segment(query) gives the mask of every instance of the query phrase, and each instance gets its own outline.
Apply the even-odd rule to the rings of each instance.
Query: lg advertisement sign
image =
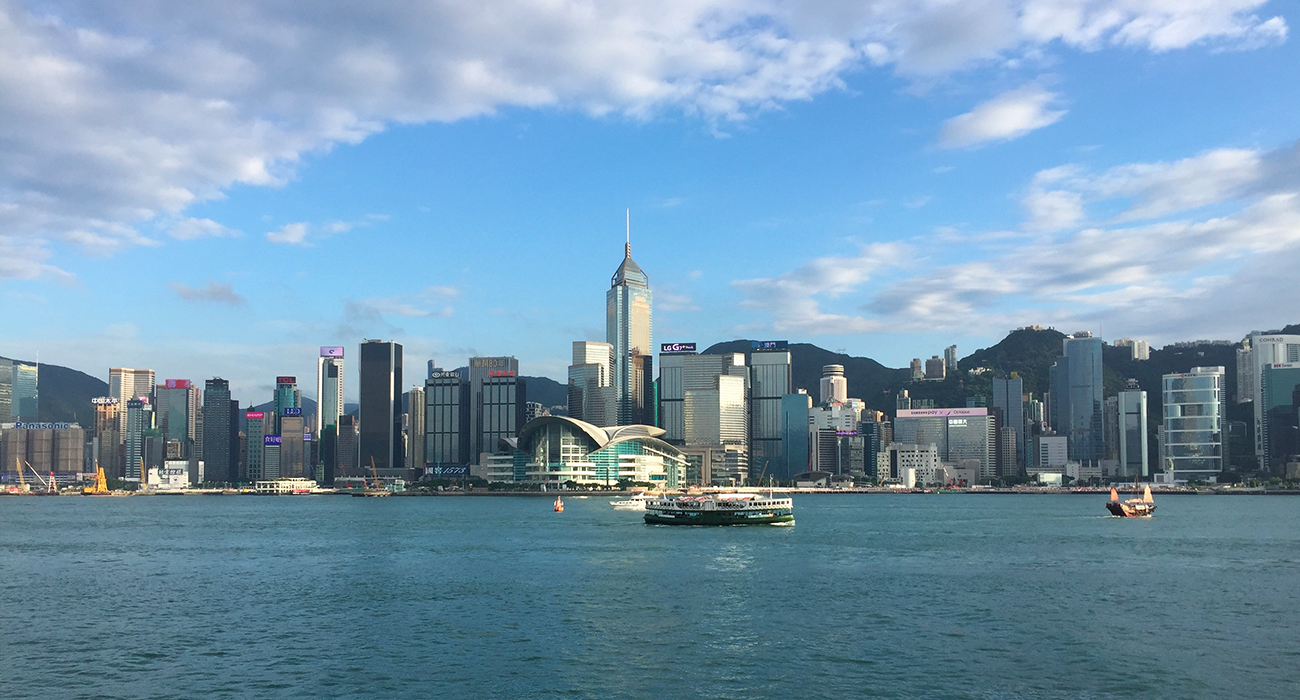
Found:
[[[661,345],[661,354],[686,353],[692,353],[696,352],[697,343],[667,343]]]

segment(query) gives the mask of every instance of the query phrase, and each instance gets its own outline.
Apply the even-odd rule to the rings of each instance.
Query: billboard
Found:
[[[752,341],[752,351],[782,351],[788,349],[788,341],[784,340],[774,340],[770,341]]]
[[[469,476],[469,467],[466,465],[442,465],[440,466],[426,467],[425,470],[426,475],[435,477],[446,478],[457,478]]]
[[[320,349],[320,357],[335,357],[340,358],[344,357],[344,347],[340,346],[322,346]]]
[[[697,344],[693,343],[669,343],[661,344],[661,354],[684,353],[692,353],[696,352]]]
[[[293,407],[287,407],[283,409],[282,416],[303,416],[302,408]]]
[[[250,411],[246,413],[246,419],[262,419],[265,417],[265,413],[260,411]]]
[[[118,399],[114,397],[98,397],[92,399],[91,402],[94,405],[115,405],[119,403]]]
[[[304,432],[303,437],[304,442],[311,442],[313,438],[312,432]]]
[[[264,435],[264,445],[277,445],[277,446],[282,444],[282,439],[280,435]]]
[[[501,368],[509,368],[511,358],[505,357],[475,357],[470,359],[470,366],[474,368],[484,369]]]
[[[166,379],[164,385],[166,389],[192,389],[192,382],[187,379]]]
[[[460,373],[456,371],[436,371],[429,373],[429,379],[454,378],[460,379]]]
[[[946,408],[924,409],[899,409],[897,412],[897,418],[917,417],[942,417],[965,416],[984,416],[988,415],[988,409],[983,407],[977,408]]]
[[[292,376],[279,376],[275,379],[277,384],[296,384],[296,377]]]
[[[516,375],[513,371],[505,370],[491,370],[487,373],[489,377],[512,377]]]

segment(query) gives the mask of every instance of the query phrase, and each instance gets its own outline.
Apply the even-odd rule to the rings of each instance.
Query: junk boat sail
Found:
[[[1112,486],[1111,493],[1111,499],[1105,506],[1114,517],[1151,517],[1156,507],[1153,501],[1150,487],[1146,485],[1141,498],[1133,498],[1120,502],[1117,490]]]
[[[759,524],[794,525],[792,498],[778,499],[751,493],[726,493],[651,499],[646,502],[644,520],[648,524],[683,525],[755,525]]]

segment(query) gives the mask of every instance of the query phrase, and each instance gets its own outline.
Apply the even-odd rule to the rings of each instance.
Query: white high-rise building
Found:
[[[339,418],[344,412],[344,348],[336,346],[320,347],[317,372],[317,401],[314,431],[318,437],[327,426],[337,426]]]
[[[823,366],[823,375],[820,381],[820,403],[824,405],[832,403],[844,403],[847,399],[847,380],[844,375],[844,366],[837,364]]]
[[[652,297],[647,274],[631,259],[630,224],[628,240],[625,246],[625,257],[613,276],[607,298],[606,341],[613,347],[612,385],[615,389],[618,425],[645,423],[653,412],[647,387],[653,374],[647,366],[649,358],[653,357],[652,340]]]
[[[1226,398],[1224,386],[1225,370],[1222,366],[1212,367],[1194,367],[1187,373],[1162,375],[1163,419],[1163,439],[1161,447],[1161,461],[1166,477],[1176,481],[1214,481],[1223,470],[1226,444],[1225,426]]]
[[[126,407],[129,400],[141,397],[152,397],[156,378],[154,369],[110,368],[109,385],[109,396],[118,399],[118,406]],[[120,440],[124,440],[127,433],[127,411],[123,410],[119,414],[119,420],[118,431]]]

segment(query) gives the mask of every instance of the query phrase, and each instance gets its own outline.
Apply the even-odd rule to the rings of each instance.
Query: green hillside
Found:
[[[41,363],[38,367],[39,399],[38,420],[48,422],[75,422],[84,427],[92,427],[94,423],[94,411],[91,399],[108,395],[108,386],[106,382],[80,371],[60,366]]]

